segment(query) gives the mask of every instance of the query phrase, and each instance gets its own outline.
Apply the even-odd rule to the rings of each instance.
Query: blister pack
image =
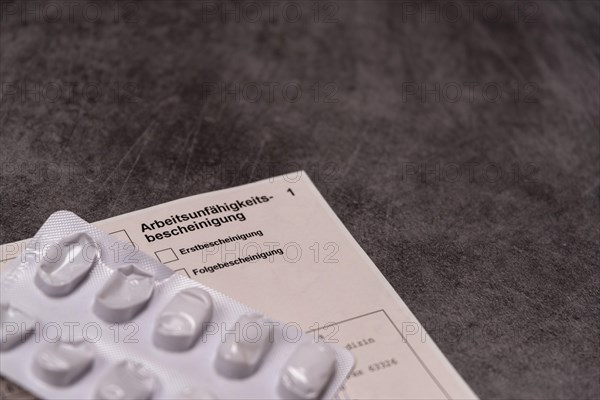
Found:
[[[337,345],[322,342],[312,335],[303,333],[297,324],[274,321],[254,310],[214,290],[173,271],[154,258],[99,230],[70,212],[60,211],[52,215],[29,243],[24,257],[13,261],[1,278],[0,290],[0,373],[42,398],[67,399],[300,399],[333,398],[352,368],[355,361],[349,351]]]

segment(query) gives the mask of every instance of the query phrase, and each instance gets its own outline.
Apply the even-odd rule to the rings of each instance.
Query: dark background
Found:
[[[447,357],[478,395],[484,398],[600,398],[599,309],[599,111],[600,5],[594,1],[485,1],[479,4],[400,1],[275,2],[274,14],[261,2],[225,3],[226,9],[214,10],[212,2],[190,1],[105,2],[100,6],[77,1],[72,12],[60,2],[3,2],[0,36],[1,112],[0,243],[29,238],[52,212],[67,208],[91,222],[186,196],[242,184],[300,169],[306,170],[325,198],[432,336]]]

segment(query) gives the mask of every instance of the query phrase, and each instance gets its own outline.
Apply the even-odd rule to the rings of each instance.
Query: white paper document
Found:
[[[477,397],[440,351],[405,304],[336,216],[305,173],[302,171],[242,186],[189,197],[97,222],[97,227],[133,244],[130,248],[113,249],[130,253],[131,261],[135,262],[136,248],[152,255],[174,270],[214,288],[276,319],[292,323],[329,341],[342,345],[351,350],[356,359],[356,366],[339,395],[343,399],[464,399]],[[3,264],[20,255],[25,248],[24,242],[2,245],[0,254]]]

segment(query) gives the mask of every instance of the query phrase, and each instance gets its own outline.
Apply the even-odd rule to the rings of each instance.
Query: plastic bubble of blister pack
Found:
[[[154,258],[99,230],[70,212],[60,211],[52,215],[28,243],[24,256],[13,261],[2,275],[0,283],[0,373],[41,398],[66,399],[332,399],[352,369],[355,361],[349,351],[337,345],[318,341],[314,335],[300,333],[289,334],[289,325],[272,319],[214,290],[173,271]]]

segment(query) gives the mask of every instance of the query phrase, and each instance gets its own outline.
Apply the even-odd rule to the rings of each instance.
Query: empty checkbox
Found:
[[[178,258],[176,254],[172,248],[169,248],[161,250],[155,252],[155,254],[159,261],[164,264],[178,260]]]

